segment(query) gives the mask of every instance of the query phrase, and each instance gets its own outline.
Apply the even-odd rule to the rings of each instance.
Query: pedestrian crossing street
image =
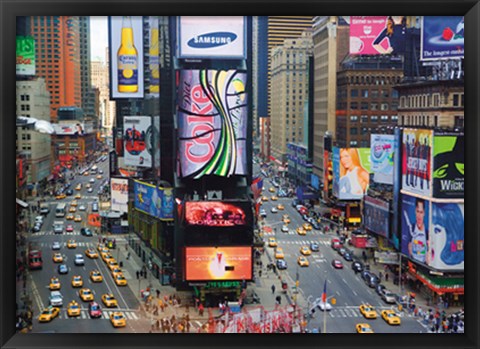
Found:
[[[110,320],[110,315],[117,311],[119,311],[123,313],[127,319],[128,320],[138,320],[140,319],[139,315],[136,314],[134,310],[116,309],[112,310],[103,310],[102,313],[101,319],[106,319]],[[88,312],[88,309],[82,309],[81,313],[79,316],[73,317],[69,317],[66,309],[61,309],[60,313],[58,318],[67,320],[68,319],[76,320],[81,319],[90,319],[90,316]]]
[[[333,318],[363,318],[365,317],[361,314],[358,306],[353,306],[335,307],[334,305],[333,309],[326,313]],[[392,306],[386,306],[384,307],[375,307],[378,314],[378,318],[381,318],[381,310],[396,310],[396,307]],[[414,317],[414,315],[412,314],[401,312],[396,312],[397,315],[402,318],[405,317]]]

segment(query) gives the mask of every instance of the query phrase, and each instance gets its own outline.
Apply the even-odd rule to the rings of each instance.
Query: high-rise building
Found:
[[[50,92],[50,115],[51,121],[55,122],[57,118],[57,111],[59,107],[66,106],[82,107],[82,89],[80,47],[80,22],[79,17],[75,16],[30,16],[31,33],[35,40],[36,60],[35,60],[37,76],[45,78],[47,90]]]
[[[94,109],[94,103],[95,94],[92,90],[91,84],[90,59],[91,54],[90,39],[90,16],[79,16],[79,33],[80,61],[81,88],[82,108],[86,116],[97,117],[98,115]]]
[[[101,61],[91,61],[91,76],[92,86],[99,89],[100,94],[99,97],[99,110],[96,110],[96,115],[98,115],[100,119],[100,127],[109,130],[111,130],[113,126],[113,122],[115,115],[115,102],[109,99],[110,95],[109,86],[109,71],[108,66]]]
[[[313,173],[322,179],[324,175],[323,161],[324,155],[324,138],[327,132],[334,136],[336,125],[336,105],[337,73],[340,69],[340,65],[343,60],[349,53],[349,28],[348,24],[342,17],[332,16],[325,17],[315,17],[313,27],[314,57],[314,124],[313,147]]]
[[[16,135],[17,136],[16,147],[17,153],[24,153],[28,167],[27,178],[27,183],[37,183],[47,178],[51,174],[50,159],[50,148],[51,136],[47,134],[43,134],[27,128],[18,127]],[[16,81],[16,115],[20,116],[33,117],[39,120],[50,121],[50,96],[47,90],[45,79],[39,78],[26,81]]]
[[[282,45],[273,49],[271,58],[272,66],[271,76],[272,92],[272,96],[271,100],[272,104],[270,122],[271,132],[274,136],[271,140],[271,149],[272,155],[282,163],[287,162],[287,144],[292,143],[303,142],[306,129],[304,129],[304,119],[306,115],[304,111],[305,103],[308,99],[309,94],[308,87],[308,80],[309,58],[313,52],[313,45],[311,31],[305,31],[300,37],[293,39],[286,39]]]
[[[267,106],[268,100],[268,82],[267,78],[268,66],[268,16],[253,16],[252,41],[253,50],[252,55],[252,65],[253,87],[253,103],[252,108],[254,124],[253,124],[254,140],[259,139],[260,135],[260,119],[258,118],[268,117],[268,110]]]

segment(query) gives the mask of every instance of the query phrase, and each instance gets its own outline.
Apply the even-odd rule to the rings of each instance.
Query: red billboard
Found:
[[[224,227],[245,226],[251,224],[252,209],[250,202],[237,202],[231,203],[216,201],[191,201],[185,203],[185,224],[193,226]]]
[[[252,249],[249,245],[248,247],[186,247],[185,252],[185,277],[186,281],[201,281],[224,280],[251,280],[252,276]]]

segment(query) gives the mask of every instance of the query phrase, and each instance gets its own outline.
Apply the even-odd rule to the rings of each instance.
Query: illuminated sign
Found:
[[[216,201],[207,201],[203,202],[186,202],[185,207],[186,215],[185,220],[187,225],[224,227],[239,226],[247,225],[247,215],[244,208],[241,207],[237,204],[228,203]]]
[[[225,177],[247,174],[247,149],[246,144],[248,116],[248,100],[246,92],[246,73],[233,70],[224,71],[214,70],[183,70],[179,73],[178,98],[178,112],[177,117],[178,129],[179,173],[181,177],[191,177],[198,179],[206,175],[215,175]]]
[[[125,116],[124,119],[124,161],[126,166],[151,167],[152,165],[153,142],[152,137],[152,119],[148,116]]]
[[[334,147],[333,156],[334,188],[333,192],[336,197],[341,200],[357,200],[362,199],[366,192],[369,185],[369,174],[371,170],[370,148],[342,148]]]
[[[157,187],[151,184],[142,182],[135,180],[134,183],[134,207],[138,210],[160,219],[161,220],[173,220],[173,188],[167,188]]]
[[[251,247],[186,247],[185,254],[185,280],[190,281],[243,280],[250,280],[252,277],[252,251]]]
[[[374,174],[374,181],[377,183],[383,183],[393,185],[393,163],[394,151],[393,153],[394,135],[375,134],[371,134],[371,169]]]
[[[35,42],[33,37],[29,36],[16,36],[16,75],[26,75],[35,76]]]

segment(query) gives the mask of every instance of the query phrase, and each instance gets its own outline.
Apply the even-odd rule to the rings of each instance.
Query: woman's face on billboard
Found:
[[[340,161],[343,167],[347,170],[353,167],[353,164],[352,159],[350,155],[347,150],[342,150],[340,156]]]

